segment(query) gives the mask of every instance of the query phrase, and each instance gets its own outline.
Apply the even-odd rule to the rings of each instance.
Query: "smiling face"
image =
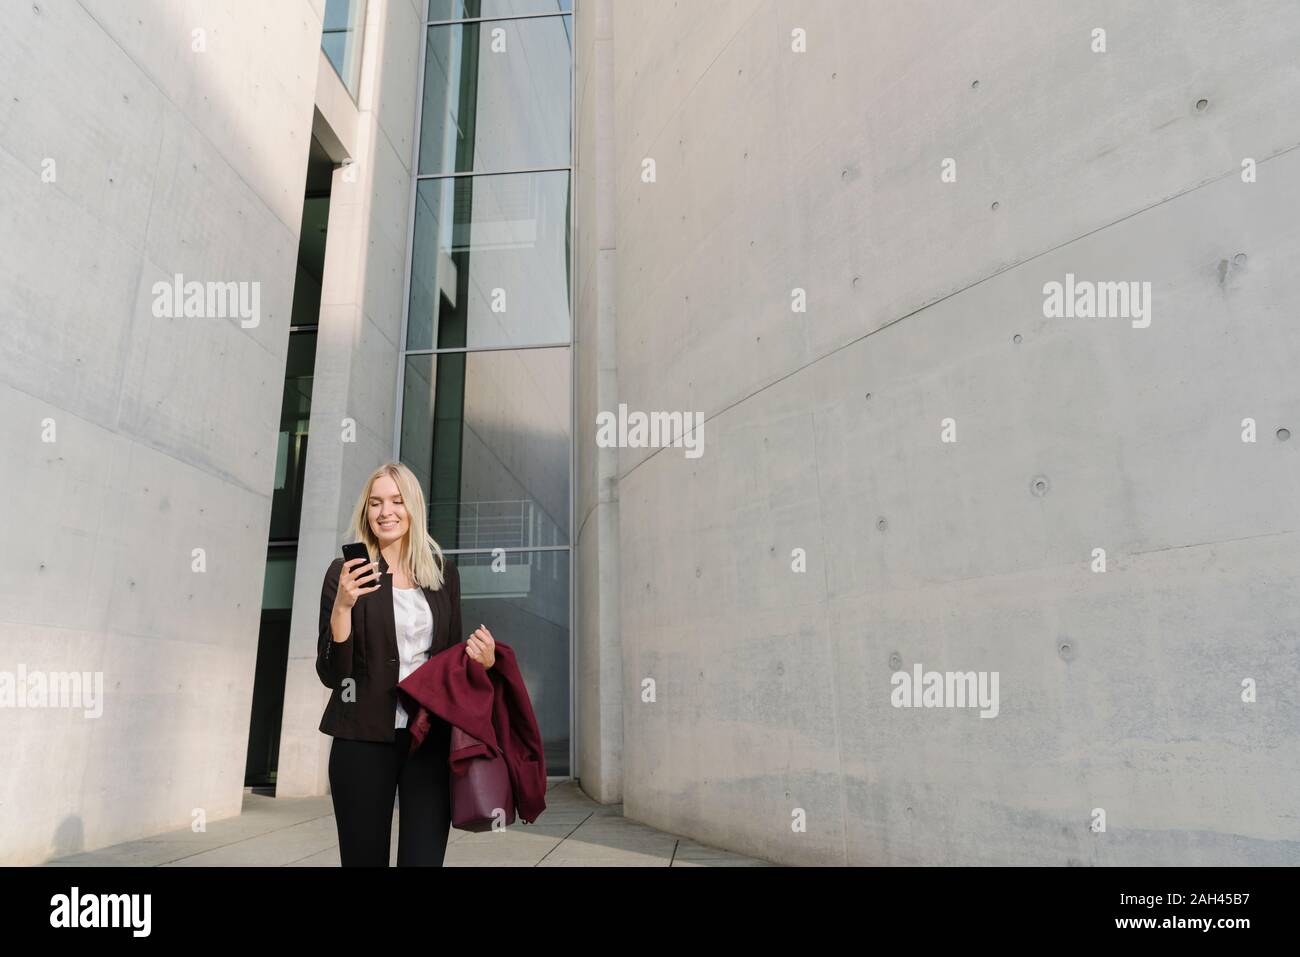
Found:
[[[367,515],[370,528],[379,541],[381,549],[405,536],[409,528],[409,517],[396,482],[389,475],[383,475],[375,480],[371,488],[367,509]]]

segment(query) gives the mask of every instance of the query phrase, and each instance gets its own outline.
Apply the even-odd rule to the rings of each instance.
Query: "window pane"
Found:
[[[316,330],[293,333],[289,338],[276,465],[276,479],[273,491],[270,536],[274,540],[294,540],[298,539],[304,486],[312,390],[317,340]]]
[[[452,554],[460,574],[462,593],[462,624],[467,636],[482,623],[495,639],[509,646],[518,661],[542,735],[548,775],[569,775],[569,577],[570,549],[535,552],[509,552],[495,562],[490,554]]]
[[[407,342],[408,349],[527,345],[570,341],[568,220],[570,173],[566,172],[452,177],[420,181],[417,190]]]
[[[428,27],[419,172],[423,174],[484,171],[489,172],[570,165],[571,66],[572,55],[569,17],[545,17]]]
[[[459,19],[477,17],[508,16],[539,13],[571,12],[571,0],[429,0],[428,13],[428,20]]]
[[[429,531],[443,549],[569,545],[570,387],[570,349],[556,348],[407,356],[404,384],[401,459],[419,478],[429,505]]]
[[[365,9],[365,0],[327,0],[324,14],[321,46],[331,64],[353,98],[357,96],[359,82],[362,27]]]

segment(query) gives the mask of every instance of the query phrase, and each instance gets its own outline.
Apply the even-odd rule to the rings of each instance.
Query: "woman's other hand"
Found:
[[[494,640],[491,633],[481,624],[466,641],[466,653],[474,660],[483,665],[485,669],[491,668],[495,662],[494,649]]]

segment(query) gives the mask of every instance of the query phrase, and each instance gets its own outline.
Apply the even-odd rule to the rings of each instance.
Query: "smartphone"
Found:
[[[368,564],[371,560],[366,545],[361,542],[343,544],[342,549],[345,566],[348,561],[359,558],[365,560]]]

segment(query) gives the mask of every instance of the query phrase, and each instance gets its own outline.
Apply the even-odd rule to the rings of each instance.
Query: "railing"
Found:
[[[531,547],[534,543],[535,508],[532,500],[489,500],[462,504],[458,521],[458,541],[461,548],[506,548]]]
[[[449,531],[448,524],[452,519],[451,510],[455,509],[456,548],[463,550],[506,548],[511,549],[541,548],[568,545],[559,526],[533,499],[517,500],[483,500],[453,504],[432,503],[429,507],[432,530],[442,529],[444,536]]]

